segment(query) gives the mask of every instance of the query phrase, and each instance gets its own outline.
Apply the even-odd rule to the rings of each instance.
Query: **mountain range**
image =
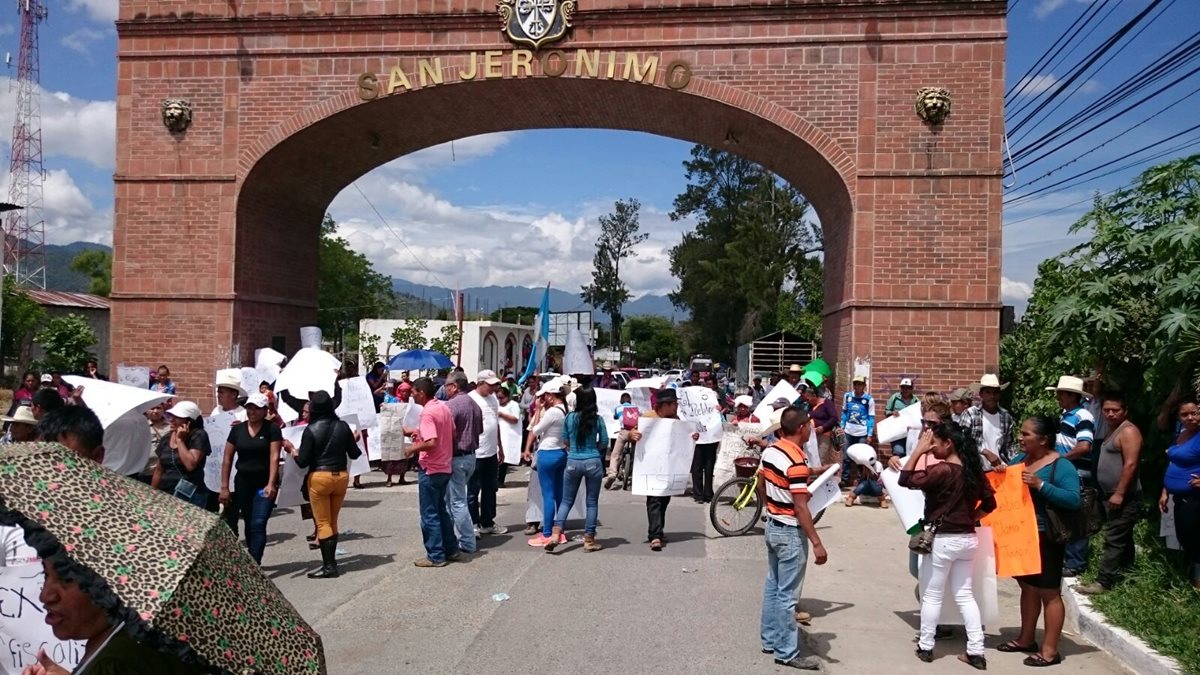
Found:
[[[540,287],[500,286],[461,288],[468,314],[488,314],[503,307],[536,307],[540,305],[544,289]],[[682,319],[686,318],[686,312],[675,308],[668,297],[648,294],[626,303],[624,310],[624,316],[651,315]],[[393,277],[393,287],[396,292],[414,296],[430,302],[435,306],[452,310],[451,300],[453,291],[443,287],[425,285]],[[586,311],[589,307],[579,294],[550,288],[550,308],[552,312],[577,311]],[[593,311],[594,321],[607,322],[607,318],[602,312]]]

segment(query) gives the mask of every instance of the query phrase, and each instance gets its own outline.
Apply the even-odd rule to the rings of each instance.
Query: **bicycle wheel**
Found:
[[[710,520],[714,528],[724,536],[737,536],[745,534],[753,528],[759,519],[762,509],[762,504],[756,491],[753,479],[745,478],[734,478],[721,485],[716,491],[713,499],[709,506]]]
[[[619,473],[621,480],[622,489],[629,492],[632,488],[632,472],[634,456],[632,449],[625,452],[621,461]]]

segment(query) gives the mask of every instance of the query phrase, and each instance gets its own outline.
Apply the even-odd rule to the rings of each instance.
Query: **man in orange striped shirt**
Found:
[[[827,560],[827,553],[817,533],[808,508],[810,471],[803,448],[810,432],[808,414],[796,407],[788,407],[781,415],[777,442],[763,452],[760,471],[768,514],[765,536],[768,553],[768,571],[764,590],[760,632],[763,653],[775,655],[775,664],[805,670],[820,670],[820,664],[814,657],[800,655],[799,629],[794,618],[798,592],[804,576],[810,542],[816,565],[824,565]]]

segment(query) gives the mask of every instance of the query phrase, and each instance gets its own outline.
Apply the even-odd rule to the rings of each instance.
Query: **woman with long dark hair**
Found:
[[[159,461],[151,478],[151,487],[168,492],[181,499],[201,508],[207,508],[209,492],[205,485],[204,472],[207,458],[211,453],[210,441],[205,431],[201,410],[194,402],[182,401],[165,412],[172,431],[162,437],[156,451]]]
[[[1062,663],[1058,647],[1065,618],[1065,609],[1061,595],[1061,586],[1066,544],[1054,541],[1047,535],[1047,509],[1078,510],[1081,505],[1079,478],[1074,466],[1057,452],[1055,445],[1058,428],[1058,420],[1037,416],[1026,419],[1020,430],[1021,452],[1010,460],[1010,467],[1021,466],[1022,478],[1033,498],[1038,529],[1041,570],[1039,574],[1016,577],[1020,587],[1021,627],[1018,637],[1000,645],[997,651],[1030,653],[1024,661],[1026,666],[1041,667]],[[1034,638],[1038,619],[1041,614],[1045,616],[1043,642],[1040,649]]]
[[[348,424],[338,418],[334,398],[323,390],[310,393],[309,403],[309,422],[303,431],[301,445],[295,457],[296,464],[302,468],[309,468],[308,492],[318,531],[318,543],[322,557],[322,567],[318,571],[307,574],[308,578],[335,578],[339,576],[335,554],[338,537],[338,515],[346,495],[349,482],[348,463],[362,453]]]
[[[586,508],[584,542],[584,550],[588,552],[597,551],[603,547],[595,541],[599,495],[604,474],[604,469],[600,448],[607,448],[609,440],[605,424],[599,417],[595,390],[589,386],[576,390],[576,408],[566,416],[564,426],[564,440],[567,445],[567,462],[564,475],[563,496],[558,506],[551,535],[544,545],[545,551],[553,551],[562,537],[565,521],[574,503],[581,481],[586,485]]]
[[[972,580],[977,544],[975,524],[982,516],[996,509],[997,504],[990,483],[984,478],[981,457],[971,436],[960,426],[951,422],[939,422],[923,431],[917,447],[900,473],[899,484],[905,487],[922,490],[925,497],[924,525],[935,530],[930,560],[932,574],[921,599],[921,626],[916,654],[920,660],[931,663],[937,625],[948,586],[964,620],[967,637],[967,650],[959,659],[980,670],[986,670],[981,613],[973,595]],[[943,461],[918,469],[918,463],[928,453]]]
[[[1190,577],[1193,586],[1200,591],[1200,411],[1195,400],[1188,399],[1179,405],[1178,414],[1181,431],[1167,452],[1168,464],[1163,481],[1163,488],[1159,502],[1160,511],[1167,513],[1169,497],[1173,497],[1175,525],[1178,539],[1190,562]]]

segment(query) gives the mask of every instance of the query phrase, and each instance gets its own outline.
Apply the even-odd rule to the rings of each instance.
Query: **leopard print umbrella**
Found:
[[[0,446],[0,524],[23,526],[27,543],[52,562],[61,577],[78,583],[116,622],[121,620],[141,642],[215,672],[282,674],[327,672],[320,638],[261,571],[228,528],[216,516],[165,493],[119,475],[56,444],[40,443]]]

